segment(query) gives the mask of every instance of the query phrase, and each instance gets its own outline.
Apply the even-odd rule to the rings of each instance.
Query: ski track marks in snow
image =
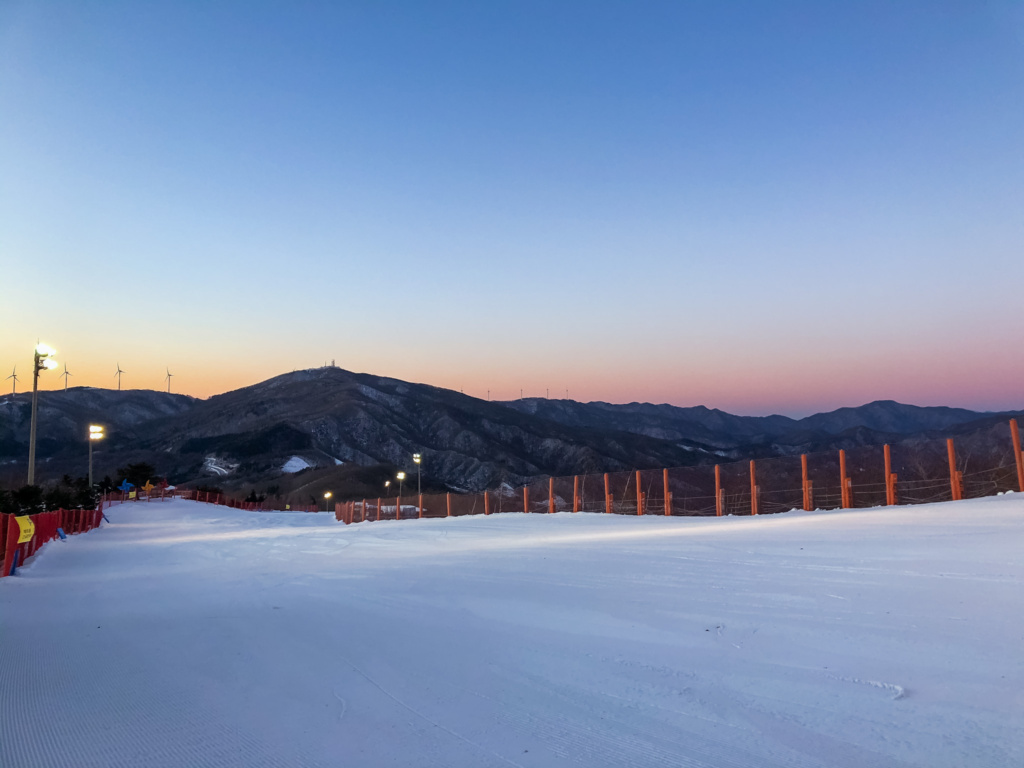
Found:
[[[660,768],[764,768],[1001,766],[1023,764],[1024,742],[1019,726],[1021,688],[1019,595],[1024,582],[1024,499],[1017,496],[923,507],[717,519],[603,517],[599,515],[520,515],[340,525],[327,515],[243,512],[184,501],[112,507],[110,526],[45,547],[15,578],[0,580],[0,764],[5,768],[216,766],[372,766]]]

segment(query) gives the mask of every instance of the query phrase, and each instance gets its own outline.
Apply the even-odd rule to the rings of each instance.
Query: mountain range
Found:
[[[706,464],[868,445],[976,430],[1014,415],[941,407],[918,407],[885,400],[801,418],[736,416],[716,409],[640,403],[616,404],[535,398],[495,403],[432,386],[327,367],[289,373],[205,400],[149,390],[120,391],[79,387],[40,393],[36,475],[44,482],[64,474],[85,475],[88,424],[104,424],[109,437],[95,449],[96,476],[114,475],[119,467],[144,460],[175,484],[215,484],[231,491],[257,487],[281,494],[314,495],[322,487],[374,489],[397,468],[413,474],[412,453],[422,453],[424,490],[477,490],[506,482],[514,485],[539,476]],[[0,482],[10,486],[24,482],[30,414],[30,394],[0,397]]]

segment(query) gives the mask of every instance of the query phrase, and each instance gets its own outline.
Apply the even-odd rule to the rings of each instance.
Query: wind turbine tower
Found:
[[[166,374],[165,381],[167,385],[167,392],[170,393],[171,391],[171,380],[174,375],[169,372],[169,368],[166,368]]]
[[[126,373],[121,369],[118,362],[117,364],[117,372],[115,375],[118,381],[118,391],[121,391],[121,377],[123,373]]]
[[[68,386],[68,379],[72,374],[69,373],[67,369],[66,362],[64,365],[64,372],[60,375],[65,379],[65,383],[64,390],[66,393]]]
[[[16,365],[11,375],[4,380],[13,380],[12,385],[12,395],[16,393],[16,386],[19,379],[16,374]]]

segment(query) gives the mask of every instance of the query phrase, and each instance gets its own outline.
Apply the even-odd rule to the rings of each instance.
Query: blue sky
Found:
[[[158,387],[168,365],[182,390],[202,396],[333,358],[344,367],[505,397],[569,390],[572,398],[705,404],[746,413],[802,413],[883,398],[987,408],[1022,407],[1021,312],[1024,156],[1024,4],[1014,3],[6,3],[0,9],[0,254],[2,270],[0,370],[24,362],[38,337],[57,347],[79,384],[110,386],[116,361],[129,371],[126,386]]]

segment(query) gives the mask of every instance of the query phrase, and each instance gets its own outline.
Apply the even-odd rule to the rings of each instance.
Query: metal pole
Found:
[[[421,462],[417,462],[417,482],[418,494],[422,495],[421,482],[421,466],[422,458]]]
[[[31,409],[30,440],[29,450],[28,485],[34,485],[35,471],[36,438],[37,424],[38,396],[38,382],[40,357],[37,351],[34,355],[33,389]]]
[[[90,432],[89,443],[89,471],[88,475],[90,491],[92,490],[93,486],[93,443],[94,441]]]

